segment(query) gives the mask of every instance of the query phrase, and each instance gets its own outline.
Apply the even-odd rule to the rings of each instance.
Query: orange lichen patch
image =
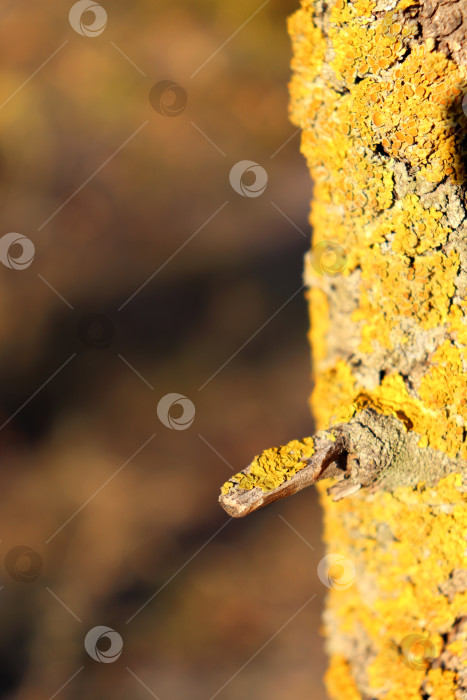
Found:
[[[356,322],[362,321],[362,342],[359,350],[364,353],[372,353],[376,344],[392,350],[391,331],[397,331],[401,339],[402,333],[400,322],[402,318],[411,318],[423,329],[434,328],[448,321],[450,304],[455,292],[455,280],[459,265],[458,253],[453,251],[447,256],[440,252],[415,258],[412,262],[400,256],[391,255],[375,256],[373,267],[364,266],[362,270],[361,296],[359,307],[351,318]],[[407,237],[405,241],[408,245],[411,239]],[[371,251],[366,254],[370,259]]]
[[[373,124],[377,127],[381,127],[384,123],[384,118],[380,112],[375,112],[372,114],[372,118]]]
[[[356,77],[361,76],[367,71],[377,74],[382,70],[388,68],[401,58],[404,52],[404,42],[415,33],[415,27],[407,24],[403,27],[394,20],[398,17],[396,12],[387,12],[383,19],[375,21],[372,14],[376,7],[376,3],[365,0],[351,2],[335,4],[330,13],[331,26],[329,32],[329,36],[333,46],[335,57],[331,64],[338,78],[347,83],[353,83]]]
[[[303,3],[304,7],[289,18],[288,23],[288,29],[296,38],[291,66],[293,70],[293,76],[289,85],[289,91],[297,96],[297,101],[295,107],[295,118],[302,120],[307,113],[312,113],[319,107],[320,101],[316,99],[315,95],[305,87],[316,80],[322,70],[326,48],[326,41],[321,31],[313,22],[312,10]]]
[[[339,698],[339,700],[361,700],[361,695],[352,676],[348,663],[344,656],[336,654],[332,656],[326,673],[324,679],[326,686],[333,697]]]
[[[301,149],[307,160],[315,186],[315,199],[337,205],[350,196],[352,203],[348,208],[349,215],[341,211],[340,216],[346,226],[354,221],[360,225],[369,221],[365,207],[367,203],[374,201],[376,208],[383,210],[392,204],[393,175],[376,159],[364,159],[361,155],[361,145],[354,135],[356,119],[350,97],[331,93],[327,95],[322,94],[320,107],[314,115],[315,129],[303,132]],[[364,193],[364,198],[359,197]]]
[[[465,400],[467,396],[467,375],[463,368],[461,352],[451,341],[446,340],[433,355],[430,368],[421,381],[419,390],[420,398],[427,404],[445,414],[457,415],[459,423],[453,425],[453,428],[458,428],[461,438],[463,434],[463,427],[467,425],[467,404]]]
[[[460,635],[457,639],[446,646],[447,651],[455,655],[460,655],[467,647],[467,631],[463,630]]]
[[[416,399],[409,395],[403,379],[399,374],[392,374],[384,378],[380,385],[372,392],[368,392],[369,403],[382,413],[398,417],[412,426],[412,430],[421,436],[419,443],[420,447],[426,446],[443,451],[453,457],[459,454],[463,458],[467,457],[467,446],[464,441],[462,428],[446,407],[432,405],[430,401]],[[456,392],[456,388],[451,388],[452,392]]]
[[[340,678],[351,673],[345,659],[345,635],[351,635],[355,626],[363,628],[375,647],[376,655],[368,664],[368,679],[374,696],[392,700],[421,697],[423,688],[431,689],[433,698],[450,698],[457,685],[457,673],[430,668],[430,662],[415,668],[404,662],[401,651],[401,641],[408,635],[415,633],[425,636],[434,650],[435,657],[439,656],[445,644],[442,635],[453,629],[456,619],[466,613],[467,593],[459,593],[451,600],[439,592],[454,569],[465,568],[465,534],[467,530],[466,496],[462,489],[462,475],[452,474],[441,480],[436,487],[400,487],[393,493],[380,491],[370,495],[360,495],[334,503],[325,495],[326,485],[317,484],[325,503],[325,538],[328,549],[351,559],[356,569],[355,584],[345,590],[331,590],[327,608],[340,625],[340,637],[331,640],[335,654],[326,678],[330,697],[342,698]],[[367,598],[366,590],[376,590],[377,598],[373,600]],[[388,537],[383,546],[380,540],[382,526]],[[364,542],[366,547],[356,545],[354,532],[359,532],[359,541]]]
[[[236,483],[240,488],[247,490],[257,487],[261,488],[263,492],[270,491],[286,481],[306,465],[307,461],[314,453],[314,443],[312,438],[306,437],[303,441],[293,440],[282,447],[266,449],[261,455],[255,457],[247,474],[240,472],[236,474],[222,486],[221,492],[224,496]]]
[[[467,124],[458,95],[467,83],[465,74],[442,54],[430,50],[430,45],[413,46],[406,59],[395,61],[410,37],[396,38],[401,29],[390,12],[377,22],[358,13],[358,5],[338,0],[331,13],[332,25],[327,40],[313,22],[311,3],[304,1],[289,26],[294,42],[294,77],[290,86],[292,120],[303,127],[302,148],[315,184],[315,199],[311,219],[317,240],[328,237],[331,230],[334,240],[346,246],[350,253],[346,275],[360,262],[353,252],[368,244],[375,230],[373,223],[376,215],[384,222],[384,214],[394,203],[393,160],[376,155],[375,151],[380,144],[390,154],[420,168],[420,177],[437,183],[447,174],[457,181],[464,175],[455,131],[465,129]],[[337,64],[354,66],[345,80],[346,92],[339,91],[324,63],[326,44],[335,56],[333,66],[342,80],[342,71]],[[371,66],[372,74],[354,83],[359,52],[363,55],[364,67]],[[381,69],[381,61],[394,62],[389,68]],[[420,236],[417,253],[427,236]],[[413,248],[417,243],[413,237],[407,241]]]
[[[428,679],[426,685],[426,689],[432,698],[443,698],[443,700],[455,700],[456,695],[455,691],[458,687],[457,680],[457,674],[450,671],[439,669],[431,669],[428,673]]]
[[[396,10],[401,11],[409,8],[410,7],[414,7],[419,5],[420,4],[419,0],[400,0],[396,6]]]
[[[466,83],[466,74],[443,54],[433,51],[432,42],[421,46],[413,45],[405,58],[399,53],[410,44],[410,35],[400,36],[401,27],[390,12],[377,22],[371,18],[372,6],[337,0],[331,12],[331,27],[327,40],[313,23],[311,3],[304,0],[299,15],[290,25],[294,43],[297,75],[291,86],[293,120],[304,127],[302,146],[315,184],[314,199],[310,220],[314,231],[314,244],[329,238],[346,249],[348,258],[344,276],[360,268],[360,298],[352,319],[361,329],[360,353],[371,353],[378,348],[394,349],[394,341],[406,342],[401,329],[401,320],[426,330],[446,325],[459,349],[463,363],[467,362],[467,326],[463,311],[453,303],[460,258],[454,248],[448,254],[441,249],[451,231],[446,225],[443,213],[433,206],[425,208],[414,193],[394,201],[394,159],[374,154],[378,144],[418,169],[417,180],[438,182],[447,175],[456,182],[463,176],[454,130],[467,124],[458,98]],[[367,399],[384,412],[408,415],[421,439],[420,445],[430,445],[453,455],[467,453],[463,438],[465,407],[460,396],[450,396],[447,406],[456,406],[454,414],[436,398],[450,394],[446,376],[455,366],[445,365],[450,369],[435,371],[423,381],[420,398],[409,397],[402,379],[383,382]],[[312,324],[310,335],[318,368],[312,403],[319,427],[326,427],[332,419],[348,420],[355,412],[357,397],[363,391],[344,362],[322,369],[329,316],[318,313],[324,304],[322,292],[309,295]],[[324,63],[325,43],[335,57],[332,67],[348,89],[340,92]],[[362,55],[372,74],[354,83]],[[306,275],[310,284],[314,273],[309,264]],[[378,65],[383,58],[389,62],[386,69]]]
[[[352,112],[359,116],[354,125],[354,138],[366,148],[372,148],[384,137],[389,146],[388,150],[390,154],[404,157],[412,166],[420,166],[420,175],[429,181],[438,182],[443,179],[449,167],[459,182],[465,175],[463,165],[459,156],[455,132],[466,126],[467,122],[457,95],[466,85],[466,74],[442,54],[430,51],[425,44],[414,48],[405,60],[383,74],[367,77],[350,89],[353,99]],[[376,104],[378,117],[376,124],[374,117]]]
[[[353,0],[353,6],[355,10],[356,16],[361,17],[371,17],[373,12],[376,7],[376,3],[372,0]]]
[[[439,223],[443,217],[443,213],[433,207],[426,209],[421,205],[419,198],[415,195],[407,195],[399,208],[395,207],[391,216],[384,221],[383,226],[387,234],[392,230],[395,234],[392,244],[392,249],[396,252],[411,257],[425,252],[430,249],[438,247],[446,242],[450,230]]]
[[[302,149],[307,159],[315,185],[315,199],[337,205],[347,202],[349,211],[366,220],[365,212],[367,204],[375,204],[378,209],[388,208],[392,202],[392,174],[378,161],[365,161],[353,136],[359,116],[351,94],[340,94],[329,82],[323,73],[323,61],[326,42],[319,29],[312,30],[307,27],[313,26],[311,6],[306,1],[289,26],[290,31],[294,38],[294,66],[295,74],[290,86],[292,118],[296,123],[310,125],[303,133]],[[346,43],[345,48],[347,60],[351,60],[353,48]],[[311,37],[312,31],[319,32],[317,39]]]
[[[315,377],[315,387],[311,399],[313,412],[317,428],[321,429],[332,424],[334,417],[338,417],[337,422],[347,422],[356,411],[353,401],[356,396],[356,380],[347,364],[339,359],[329,370],[320,371]]]
[[[385,216],[376,222],[371,233],[371,242],[385,240],[391,244],[392,251],[383,253],[375,246],[364,246],[365,240],[360,241],[358,260],[361,266],[361,295],[359,307],[352,316],[355,322],[363,321],[361,352],[372,353],[376,342],[388,349],[392,349],[391,331],[400,328],[400,318],[409,317],[417,322],[421,328],[428,329],[447,322],[452,299],[456,291],[455,282],[459,267],[459,257],[456,251],[452,251],[447,255],[439,251],[428,253],[446,242],[450,230],[439,223],[443,214],[434,208],[424,209],[415,195],[408,195]]]
[[[452,457],[467,459],[467,443],[464,436],[467,423],[467,308],[459,299],[459,255],[455,246],[444,248],[453,232],[446,223],[453,218],[448,197],[465,177],[459,143],[467,128],[460,97],[467,87],[467,72],[434,48],[433,39],[421,45],[418,33],[401,11],[417,2],[400,0],[394,12],[377,11],[372,0],[336,0],[326,14],[326,37],[319,33],[317,48],[305,41],[301,22],[290,27],[293,40],[304,63],[300,70],[313,72],[309,82],[298,77],[291,84],[292,119],[303,128],[302,147],[315,185],[311,220],[314,244],[329,239],[346,248],[348,261],[342,276],[354,275],[352,281],[339,280],[340,289],[333,289],[307,261],[306,282],[328,291],[333,301],[348,288],[352,293],[351,343],[355,342],[355,326],[361,330],[361,344],[348,350],[353,365],[343,359],[326,359],[324,341],[331,317],[321,291],[309,295],[312,341],[316,369],[312,406],[318,429],[348,421],[365,405],[398,418],[419,437],[419,446],[440,450]],[[355,630],[363,630],[376,654],[367,660],[368,696],[396,700],[416,700],[428,692],[435,698],[453,698],[458,679],[455,672],[442,666],[433,669],[429,662],[413,668],[401,656],[402,640],[413,633],[424,635],[438,656],[447,646],[444,636],[466,612],[467,594],[460,591],[450,599],[440,592],[455,569],[465,569],[466,498],[460,475],[452,474],[428,489],[423,486],[361,492],[335,503],[324,493],[330,484],[317,485],[325,501],[325,536],[328,552],[338,552],[354,561],[357,574],[352,587],[329,592],[328,638],[333,654],[326,680],[331,698],[352,700],[360,696],[347,655],[355,652]],[[415,358],[410,383],[397,371],[388,372],[378,381],[378,362],[369,363],[368,372],[361,369],[370,353],[384,349],[391,353],[389,367],[397,366],[397,345],[407,343],[401,328],[410,328],[411,338],[420,329],[445,338],[424,367]],[[301,12],[313,25],[311,0],[302,0]],[[455,641],[450,652],[459,655],[466,649]],[[332,318],[342,319],[342,309],[335,308]],[[407,193],[430,192],[429,198]],[[443,181],[443,190],[431,186]]]
[[[441,383],[438,375],[432,376],[430,372],[426,383],[432,387],[434,392],[446,396],[447,406],[432,404],[429,396],[418,399],[408,393],[403,377],[396,373],[385,376],[380,385],[370,392],[359,386],[349,367],[343,361],[339,361],[335,366],[316,375],[315,388],[312,397],[312,405],[316,416],[318,428],[327,428],[331,425],[349,421],[356,412],[365,406],[369,406],[381,413],[399,418],[403,423],[420,436],[419,447],[428,447],[442,451],[453,457],[467,458],[467,445],[463,436],[464,431],[449,406],[455,406],[461,415],[466,415],[467,406],[459,396],[459,389],[455,386],[456,376],[450,387],[448,372],[443,373]],[[465,380],[461,380],[460,391],[465,384]]]

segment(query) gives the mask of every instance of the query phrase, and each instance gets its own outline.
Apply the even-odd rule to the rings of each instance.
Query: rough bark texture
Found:
[[[335,503],[320,484],[325,518],[325,538],[330,562],[327,575],[330,590],[324,624],[331,663],[326,677],[330,697],[342,700],[381,698],[467,698],[466,492],[467,488],[467,236],[465,163],[467,123],[461,104],[467,89],[467,6],[465,1],[302,0],[301,9],[291,18],[289,27],[294,49],[291,101],[293,121],[303,129],[302,146],[315,185],[312,205],[313,249],[307,257],[305,272],[310,309],[314,375],[312,410],[320,430],[353,424],[351,446],[354,464],[349,482],[367,487]]]
[[[314,385],[311,404],[319,433],[266,451],[222,487],[220,502],[233,515],[242,515],[316,481],[322,496],[327,554],[318,567],[318,576],[330,590],[325,616],[325,630],[330,658],[327,681],[330,697],[337,700],[437,698],[467,698],[467,208],[466,162],[467,148],[467,0],[329,0],[304,0],[289,23],[293,46],[293,78],[290,85],[292,120],[302,128],[302,147],[314,184],[312,208],[313,247],[306,259],[305,274],[310,313]]]

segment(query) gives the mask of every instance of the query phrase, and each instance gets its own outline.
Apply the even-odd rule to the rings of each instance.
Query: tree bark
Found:
[[[326,677],[329,696],[337,700],[435,698],[467,698],[467,438],[467,190],[465,181],[467,89],[467,1],[425,0],[302,0],[301,7],[290,19],[289,28],[293,43],[293,77],[290,85],[292,121],[302,129],[302,148],[315,186],[310,218],[314,244],[305,261],[314,379],[311,406],[319,434],[265,453],[223,487],[222,504],[236,516],[241,498],[249,500],[247,512],[275,497],[277,489],[293,493],[285,484],[320,454],[331,454],[329,441],[338,441],[345,457],[345,465],[312,469],[322,497],[327,553],[317,572],[329,591],[324,623],[330,662]],[[290,468],[289,457],[294,454],[298,464]]]

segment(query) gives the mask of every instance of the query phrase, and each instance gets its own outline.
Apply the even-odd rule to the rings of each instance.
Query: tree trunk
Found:
[[[466,443],[467,395],[467,261],[465,161],[467,124],[461,103],[466,89],[467,3],[339,1],[329,3],[305,2],[289,23],[293,42],[292,119],[303,128],[302,146],[315,186],[311,218],[315,247],[306,262],[315,381],[311,405],[319,427],[350,421],[363,406],[373,411],[379,440],[392,444],[390,416],[401,433],[391,461],[372,488],[335,503],[322,491],[328,557],[324,563],[330,589],[324,621],[331,663],[326,676],[329,695],[337,700],[360,698],[467,698],[467,686]]]
[[[289,26],[294,51],[291,90],[292,121],[302,128],[302,148],[315,186],[312,207],[313,248],[306,258],[305,275],[310,312],[314,384],[311,403],[319,434],[264,453],[223,487],[222,505],[237,516],[333,473],[332,489],[327,478],[319,484],[324,512],[327,554],[317,572],[330,591],[324,620],[330,663],[326,678],[329,695],[337,700],[435,698],[467,698],[467,511],[466,507],[467,473],[467,234],[465,170],[467,123],[462,106],[467,87],[467,2],[377,0],[302,0],[301,9],[292,16]],[[336,459],[336,442],[345,464]]]

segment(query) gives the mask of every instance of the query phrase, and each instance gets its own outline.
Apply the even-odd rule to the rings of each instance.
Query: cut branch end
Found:
[[[289,445],[302,444],[296,441],[282,448],[267,450],[258,457],[245,469],[234,476],[223,486],[219,501],[224,510],[233,517],[242,517],[268,504],[294,494],[321,479],[345,474],[347,469],[347,453],[342,439],[330,435],[329,438],[313,439],[319,445],[310,456],[304,459],[300,452],[288,449]],[[286,457],[285,464],[278,461],[281,455]],[[278,479],[283,480],[277,484]]]

